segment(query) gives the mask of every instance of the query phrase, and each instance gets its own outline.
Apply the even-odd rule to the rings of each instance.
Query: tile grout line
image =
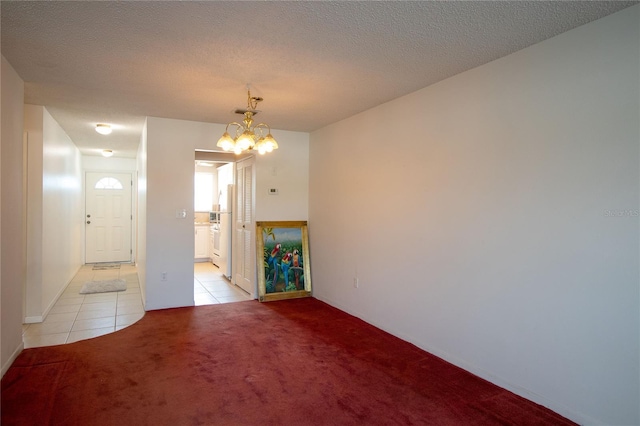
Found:
[[[82,304],[84,304],[84,299],[83,297],[83,301],[80,305],[80,307],[78,310],[75,314],[74,319],[71,325],[71,327],[69,331],[65,340],[64,344],[67,344],[68,341],[70,336],[71,332],[73,329],[77,320],[78,315],[79,315]],[[54,303],[54,306],[57,305],[57,301],[58,302],[57,300],[55,305]]]
[[[225,284],[223,288],[236,290],[235,286],[222,277],[216,268],[210,269],[199,268],[202,270],[194,271],[194,288],[204,289],[203,295],[207,295],[211,303],[205,304],[214,304],[227,303],[248,299],[242,296],[243,299],[222,301],[212,293],[216,287],[208,288],[203,284],[210,281],[219,281]],[[89,318],[79,319],[81,311],[86,313],[94,311],[91,309],[83,309],[94,303],[105,303],[109,300],[95,300],[84,295],[81,301],[78,305],[78,310],[72,313],[74,317],[71,322],[71,326],[68,332],[60,333],[64,335],[64,344],[70,343],[71,335],[79,321],[99,320],[101,318],[111,318],[111,314],[106,317]],[[86,270],[80,269],[76,275],[71,281],[65,291],[68,297],[74,297],[79,290],[80,282],[87,280],[105,279],[110,277],[105,275],[105,271],[94,271],[88,267]],[[141,293],[127,293],[127,299],[120,299],[124,296],[124,292],[117,292],[114,300],[115,304],[112,326],[109,326],[114,333],[118,328],[118,314],[126,315],[127,310],[131,305],[125,302],[130,301],[129,295],[135,294],[142,310],[141,314],[144,316],[144,307],[140,301]],[[126,274],[130,274],[133,271],[127,270],[126,272],[120,267],[116,276],[126,281]],[[232,294],[224,294],[219,297],[235,298],[241,295],[234,291]],[[23,340],[31,325],[27,324],[23,332]],[[84,330],[74,330],[79,333],[90,333],[91,328]],[[54,307],[62,307],[57,303],[64,298],[59,298],[54,305]],[[129,326],[134,323],[132,323],[123,325],[122,328]],[[140,315],[137,311],[130,315]],[[119,302],[125,303],[119,308]],[[68,291],[70,286],[74,290]],[[138,283],[135,287],[140,287]],[[83,317],[88,316],[83,314]]]
[[[103,303],[108,301],[100,300],[87,300],[87,296],[82,296],[82,301],[78,304],[71,304],[78,306],[78,310],[74,312],[68,312],[75,315],[71,323],[70,331],[61,333],[60,334],[64,335],[64,340],[61,344],[65,344],[70,343],[70,335],[74,332],[74,328],[79,320],[80,312],[90,312],[91,310],[83,311],[83,307],[86,307],[92,303],[88,302],[99,303]],[[119,295],[116,295],[114,302],[115,303],[113,319],[113,326],[110,326],[111,332],[115,332],[117,328],[117,319]],[[78,281],[77,277],[78,273],[76,275],[67,286],[64,292],[68,292],[68,288],[72,286],[78,286]],[[97,272],[91,271],[91,273],[87,274],[86,279],[93,280],[100,277],[96,276]],[[28,330],[31,326],[31,324],[27,324],[22,334],[24,339]],[[54,307],[64,306],[58,304],[63,298],[59,298],[54,305]],[[80,333],[85,332],[91,333],[89,331],[95,329],[87,329],[85,330],[75,330]],[[98,320],[101,318],[87,318],[86,321],[94,320]],[[71,297],[76,296],[73,291],[67,294]],[[118,277],[121,277],[122,269],[118,270]],[[46,334],[41,334],[37,337],[42,339],[42,336],[46,336]],[[124,328],[134,323],[123,325]],[[41,347],[38,343],[36,346],[30,346],[33,347]],[[83,268],[78,271],[84,273]],[[140,300],[137,301],[140,302],[140,307],[143,308]],[[110,315],[105,318],[109,318],[112,316]],[[139,293],[137,297],[141,297]],[[145,315],[143,311],[141,315]]]

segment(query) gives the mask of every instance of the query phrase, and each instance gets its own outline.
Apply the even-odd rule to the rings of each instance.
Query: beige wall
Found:
[[[543,404],[583,424],[639,424],[639,218],[639,6],[633,7],[311,133],[309,230],[314,295],[489,380]],[[352,284],[357,276],[359,289]]]
[[[2,197],[0,230],[1,238],[0,290],[1,308],[0,319],[1,325],[0,344],[2,376],[22,349],[23,288],[25,279],[25,225],[23,204],[24,200],[23,177],[23,113],[24,83],[4,57],[2,57],[0,74],[1,86],[1,193]]]

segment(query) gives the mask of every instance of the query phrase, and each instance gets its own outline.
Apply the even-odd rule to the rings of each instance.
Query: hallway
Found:
[[[144,312],[135,264],[121,264],[119,269],[94,270],[92,265],[83,265],[51,309],[44,322],[40,323],[23,325],[23,340],[25,348],[48,346],[69,343],[99,336],[117,331],[134,323],[144,316]],[[93,280],[105,280],[123,278],[127,285],[127,290],[119,292],[101,293],[83,295],[78,293],[85,282]]]
[[[99,336],[117,331],[130,325],[141,319],[145,313],[142,302],[136,267],[131,264],[121,264],[119,269],[93,269],[95,265],[86,265],[82,266],[50,311],[43,323],[23,324],[23,340],[25,348],[48,346],[70,343]],[[194,297],[196,306],[251,300],[249,295],[225,279],[219,269],[209,262],[194,263]],[[78,293],[85,282],[93,280],[107,280],[116,278],[125,279],[127,286],[126,291],[82,295]]]

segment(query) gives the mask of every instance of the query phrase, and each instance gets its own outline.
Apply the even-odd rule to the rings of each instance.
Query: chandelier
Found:
[[[221,148],[225,151],[233,151],[236,155],[249,150],[257,150],[260,154],[264,154],[278,148],[278,144],[271,134],[269,125],[263,123],[259,123],[253,126],[253,118],[259,111],[256,109],[259,102],[264,100],[260,97],[252,97],[249,88],[247,88],[247,109],[237,109],[235,113],[244,115],[243,123],[233,122],[227,124],[225,131],[217,143],[217,147]],[[235,129],[233,138],[229,132],[230,126]]]

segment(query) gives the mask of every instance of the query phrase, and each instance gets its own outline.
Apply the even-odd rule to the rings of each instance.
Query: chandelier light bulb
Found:
[[[267,147],[265,143],[264,142],[264,138],[260,138],[256,144],[255,143],[254,149],[258,150],[258,151],[260,155],[264,155],[267,151]]]
[[[268,152],[272,152],[273,150],[278,148],[278,144],[277,143],[271,134],[269,133],[264,139],[264,143],[266,147],[266,151]]]
[[[249,130],[245,130],[236,141],[236,144],[242,151],[247,150],[253,147],[255,143],[253,138],[254,136],[253,132]]]
[[[234,141],[231,137],[228,132],[225,132],[222,136],[218,141],[216,146],[221,148],[225,151],[230,151],[234,149],[235,142]]]

